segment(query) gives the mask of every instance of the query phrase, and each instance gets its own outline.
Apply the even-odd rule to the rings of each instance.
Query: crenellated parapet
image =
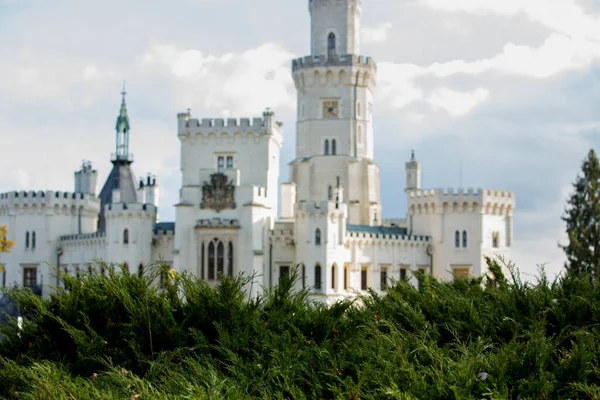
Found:
[[[220,118],[191,118],[191,113],[178,113],[178,134],[180,138],[193,137],[212,138],[258,138],[262,136],[276,135],[281,136],[283,123],[275,121],[273,112],[268,110],[263,113],[263,118],[243,118],[239,119],[235,118],[230,118],[226,119]]]
[[[302,201],[296,204],[295,214],[297,219],[301,220],[307,218],[328,218],[333,221],[334,219],[347,216],[347,205],[343,203],[339,202],[323,200],[324,201]]]
[[[377,66],[374,60],[370,57],[355,55],[347,55],[315,56],[311,55],[296,59],[292,61],[292,71],[296,89],[310,88],[315,87],[348,86],[367,87],[373,91],[376,85],[377,70]]]
[[[80,215],[90,215],[97,214],[100,210],[100,200],[95,196],[90,194],[58,191],[14,191],[0,194],[0,215],[8,215],[12,212],[23,214],[31,213],[35,214],[43,209],[47,212],[51,211],[57,214]]]
[[[343,6],[348,5],[352,7],[360,7],[361,3],[361,0],[309,0],[309,10],[312,11],[317,10],[321,7]]]
[[[448,189],[412,190],[407,191],[409,212],[413,215],[417,215],[443,213],[482,213],[492,215],[512,215],[515,207],[515,195],[513,192],[487,189],[460,189],[450,188]]]
[[[399,249],[405,249],[417,247],[425,249],[431,244],[431,238],[428,236],[403,234],[363,232],[357,232],[347,231],[344,241],[345,247],[350,247],[353,243],[357,244],[359,248],[386,247],[395,247]]]
[[[156,218],[157,209],[153,204],[130,203],[112,203],[105,206],[105,216],[107,220],[122,218],[138,218],[143,219],[147,218],[152,219]]]

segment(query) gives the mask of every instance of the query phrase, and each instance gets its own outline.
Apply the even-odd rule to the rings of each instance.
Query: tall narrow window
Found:
[[[387,276],[387,269],[385,268],[381,268],[380,275],[380,288],[382,291],[386,291],[388,289]]]
[[[467,246],[467,232],[465,231],[463,231],[462,236],[462,244],[463,248],[466,248]]]
[[[124,244],[128,244],[129,242],[129,233],[128,229],[125,229],[123,233],[123,242]]]
[[[218,274],[223,274],[224,272],[224,246],[222,242],[219,242],[217,249],[217,268]]]
[[[205,244],[206,243],[202,242],[201,247],[201,255],[200,266],[201,264],[200,276],[202,280],[206,279],[205,272]]]
[[[332,289],[336,289],[336,273],[337,271],[336,264],[333,264],[331,268],[331,287]]]
[[[329,185],[328,190],[328,199],[329,201],[333,200],[333,189],[331,185]]]
[[[290,267],[288,266],[280,266],[280,271],[279,280],[281,281],[284,277],[288,277],[290,272]]]
[[[215,278],[215,242],[213,241],[209,243],[208,250],[208,279],[210,280],[214,280]]]
[[[231,241],[228,244],[228,258],[227,265],[228,263],[227,271],[228,275],[233,278],[233,245]]]
[[[492,235],[492,246],[493,248],[497,248],[499,247],[498,244],[499,240],[498,239],[499,237],[498,232],[494,232]]]
[[[36,247],[36,233],[34,230],[32,233],[32,239],[31,243],[32,245],[32,249],[35,249]]]
[[[461,232],[457,231],[455,233],[455,247],[458,248],[460,247],[460,233]]]
[[[306,268],[304,264],[302,264],[302,289],[305,289],[306,287]]]
[[[336,155],[336,140],[334,139],[332,139],[331,146],[331,153],[332,155]]]
[[[332,32],[331,32],[328,37],[328,57],[334,57],[336,54],[336,38],[334,33]]]
[[[29,248],[30,242],[30,235],[29,231],[27,231],[25,237],[25,248]]]
[[[143,276],[144,271],[144,267],[142,263],[140,263],[138,267],[138,276],[141,277]]]
[[[407,269],[405,268],[401,268],[400,271],[400,280],[402,281],[406,281],[407,277]]]
[[[37,285],[37,267],[26,267],[23,271],[23,286],[26,287],[33,287]]]
[[[367,281],[368,277],[368,273],[367,269],[363,268],[362,270],[361,268],[361,290],[363,290],[363,291],[367,290],[367,286],[368,282]]]
[[[318,227],[315,232],[315,245],[319,246],[320,244],[321,246],[321,231]]]
[[[316,289],[320,290],[322,286],[321,283],[321,267],[318,263],[315,267],[315,289]]]
[[[224,157],[220,156],[218,158],[218,172],[223,172],[224,168]]]
[[[231,156],[227,156],[226,165],[227,165],[227,169],[232,169],[233,167],[233,157]]]
[[[325,155],[329,155],[329,140],[325,140],[324,147],[324,153]]]

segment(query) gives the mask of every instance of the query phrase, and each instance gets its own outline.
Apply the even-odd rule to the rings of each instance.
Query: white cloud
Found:
[[[388,31],[392,28],[392,24],[389,22],[384,22],[386,23],[381,23],[376,26],[372,28],[368,27],[364,27],[362,30],[362,41],[365,43],[383,43],[387,41],[388,37]]]
[[[487,89],[479,88],[471,92],[459,92],[446,88],[442,88],[435,91],[426,101],[431,104],[434,110],[441,109],[445,110],[452,116],[461,116],[467,114],[474,108],[487,100],[489,96],[489,92]]]
[[[222,115],[255,113],[259,110],[267,107],[276,108],[295,106],[295,98],[289,65],[294,55],[281,47],[273,44],[266,44],[239,54],[227,54],[220,56],[206,55],[199,51],[182,49],[169,45],[156,45],[140,57],[140,64],[145,68],[167,71],[173,84],[179,84],[183,101],[191,106],[195,104],[201,107],[216,110]]]

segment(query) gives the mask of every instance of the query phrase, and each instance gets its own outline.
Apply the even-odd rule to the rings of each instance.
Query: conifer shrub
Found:
[[[186,273],[177,275],[161,264],[146,269],[143,275],[129,273],[127,269],[103,264],[106,276],[93,271],[74,278],[59,272],[63,284],[46,300],[25,289],[11,289],[9,295],[19,304],[25,320],[18,330],[15,319],[0,329],[0,398],[11,399],[361,399],[541,399],[600,398],[600,288],[584,274],[568,274],[551,282],[542,273],[536,283],[521,283],[517,273],[504,276],[497,260],[487,260],[495,279],[483,278],[445,282],[419,274],[417,287],[405,282],[394,282],[384,296],[371,292],[329,307],[311,302],[307,290],[296,291],[297,270],[259,297],[249,296],[249,287],[256,289],[255,277],[222,277],[214,287]],[[163,287],[156,284],[162,274]]]

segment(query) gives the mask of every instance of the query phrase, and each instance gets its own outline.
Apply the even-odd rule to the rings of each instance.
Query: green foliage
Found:
[[[105,277],[94,272],[78,278],[62,275],[64,286],[48,299],[41,299],[28,291],[15,289],[10,292],[25,314],[23,330],[16,329],[16,322],[1,329],[5,339],[0,344],[0,399],[284,399],[545,399],[600,398],[600,290],[587,276],[572,274],[550,283],[543,274],[535,285],[522,283],[514,272],[507,280],[496,260],[487,260],[495,279],[484,278],[443,283],[419,274],[419,287],[397,281],[384,297],[372,293],[328,307],[310,302],[306,291],[294,291],[297,270],[258,299],[247,299],[252,277],[223,278],[214,288],[188,274],[174,275],[164,266],[146,269],[143,276],[104,266],[109,272]],[[166,276],[164,288],[154,286],[159,274]]]
[[[584,273],[591,277],[600,276],[600,162],[592,148],[582,165],[582,175],[577,177],[574,187],[574,191],[568,201],[568,207],[563,219],[566,223],[566,229],[569,239],[569,244],[562,247],[567,257],[566,267],[569,273]]]

